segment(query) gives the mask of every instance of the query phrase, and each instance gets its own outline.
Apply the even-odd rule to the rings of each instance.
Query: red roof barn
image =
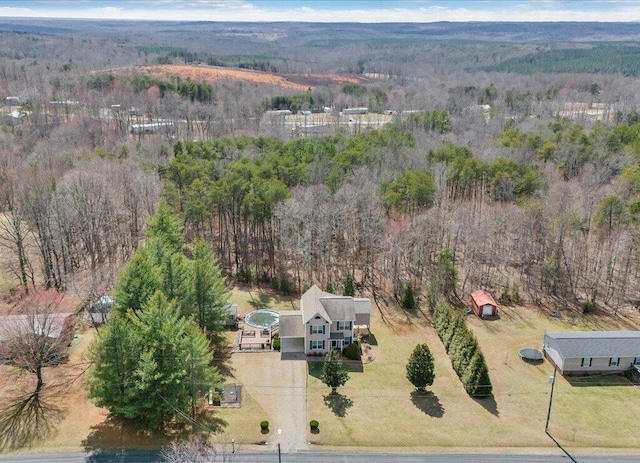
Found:
[[[476,290],[471,295],[471,304],[474,311],[479,317],[493,316],[497,315],[497,305],[495,301],[492,296],[488,293],[482,290]]]

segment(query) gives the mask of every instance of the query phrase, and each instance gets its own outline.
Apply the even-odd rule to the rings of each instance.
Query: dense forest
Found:
[[[0,245],[6,258],[7,289],[37,284],[78,291],[88,304],[115,285],[115,276],[145,240],[144,227],[162,199],[183,219],[188,243],[200,237],[210,246],[229,278],[272,285],[283,292],[298,293],[314,283],[336,287],[352,275],[363,294],[398,299],[409,283],[423,301],[437,294],[458,302],[479,286],[493,291],[505,302],[543,303],[550,299],[588,311],[603,307],[615,310],[640,304],[640,104],[635,77],[640,67],[635,28],[625,25],[555,25],[471,24],[395,25],[336,25],[326,40],[326,24],[127,23],[14,20],[0,23],[0,95],[5,103],[0,114]],[[251,77],[207,78],[197,72],[212,69],[259,71]],[[337,116],[354,107],[388,118],[378,127],[368,126],[364,115]],[[284,117],[267,114],[273,110],[305,113],[291,128]],[[310,127],[306,118],[331,122]],[[187,74],[178,74],[177,66],[187,67]]]

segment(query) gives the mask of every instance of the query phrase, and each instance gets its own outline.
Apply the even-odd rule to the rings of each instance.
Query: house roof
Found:
[[[299,338],[304,337],[304,332],[305,326],[303,323],[303,319],[302,314],[298,312],[294,313],[279,312],[279,334],[281,338]]]
[[[320,298],[320,302],[329,316],[331,321],[342,321],[355,320],[354,302],[353,297],[329,295],[324,297]]]
[[[369,299],[365,298],[355,298],[348,296],[340,296],[325,292],[314,284],[308,291],[304,293],[301,299],[301,306],[304,324],[308,323],[311,319],[318,315],[323,318],[326,322],[330,323],[334,321],[356,321],[356,315],[365,315],[371,313],[371,303]]]
[[[34,333],[44,335],[50,338],[59,338],[62,334],[65,322],[72,314],[70,313],[52,313],[48,314],[23,314],[0,316],[0,340],[9,339],[17,333]]]
[[[301,296],[301,307],[304,325],[317,315],[321,316],[326,322],[331,323],[331,319],[323,305],[320,301],[320,298],[331,294],[323,292],[320,288],[314,285]]]
[[[492,305],[497,307],[497,303],[490,294],[483,290],[476,290],[471,294],[471,298],[475,301],[478,306],[482,306],[488,304]]]
[[[640,331],[586,331],[582,332],[551,332],[545,333],[545,346],[553,347],[558,351],[562,358],[632,357],[640,356]],[[556,346],[550,346],[550,339]]]

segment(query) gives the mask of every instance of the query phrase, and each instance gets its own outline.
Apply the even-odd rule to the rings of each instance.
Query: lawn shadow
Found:
[[[345,417],[349,408],[353,406],[353,400],[339,393],[331,393],[324,396],[324,402],[327,407],[331,409],[334,414],[339,417]]]
[[[565,378],[569,384],[573,387],[615,386],[634,386],[633,382],[622,374],[606,374],[608,375],[590,376],[565,376]]]
[[[473,400],[479,404],[492,414],[497,417],[499,414],[497,403],[493,395],[482,397],[473,397]]]
[[[138,428],[134,420],[129,420],[119,417],[111,416],[103,422],[91,427],[89,435],[82,441],[82,445],[87,452],[95,452],[108,449],[143,448],[156,448],[170,444],[171,439],[177,437],[176,435],[168,435],[161,431],[145,431]]]
[[[16,450],[26,448],[51,436],[55,432],[55,427],[64,417],[66,412],[54,405],[41,393],[29,393],[5,400],[0,409],[0,450]]]
[[[561,444],[547,431],[544,431],[547,435],[556,445],[573,463],[578,463]]]
[[[274,299],[274,297],[268,294],[263,293],[259,293],[256,299],[250,291],[251,300],[247,303],[255,310],[260,310],[269,309]]]
[[[437,396],[433,392],[429,391],[424,392],[418,391],[414,391],[410,393],[412,403],[420,410],[424,413],[435,418],[441,418],[444,414],[444,409]]]
[[[221,342],[217,344],[214,348],[214,360],[213,358],[214,365],[222,376],[224,378],[228,378],[232,376],[234,370],[231,366],[231,358],[233,347],[226,342],[226,339],[225,342]]]
[[[376,338],[375,334],[370,332],[371,333],[366,334],[362,336],[362,341],[367,343],[373,346],[377,346],[378,344],[377,338]]]

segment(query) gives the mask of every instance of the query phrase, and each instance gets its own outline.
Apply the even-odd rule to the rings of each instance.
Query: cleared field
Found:
[[[372,363],[364,365],[362,372],[353,372],[346,386],[339,389],[340,398],[328,397],[329,389],[315,376],[310,377],[308,385],[308,418],[320,420],[320,433],[309,435],[310,442],[320,445],[383,447],[551,447],[555,445],[544,433],[550,388],[549,377],[553,371],[548,361],[536,366],[526,363],[519,358],[518,350],[523,347],[540,347],[544,330],[570,330],[595,325],[608,329],[628,327],[633,320],[609,317],[580,319],[553,319],[535,310],[506,308],[501,311],[501,319],[494,321],[484,321],[469,315],[468,322],[478,339],[487,359],[494,388],[494,397],[478,401],[468,397],[452,369],[447,355],[434,330],[424,320],[416,317],[410,323],[395,321],[391,326],[374,319],[372,330],[377,340],[376,357]],[[549,430],[560,442],[569,447],[640,447],[640,426],[636,418],[640,410],[640,391],[622,380],[606,386],[573,387],[564,378],[558,378]],[[415,345],[423,342],[429,345],[435,357],[436,377],[434,384],[425,395],[416,394],[405,376],[406,361]]]

